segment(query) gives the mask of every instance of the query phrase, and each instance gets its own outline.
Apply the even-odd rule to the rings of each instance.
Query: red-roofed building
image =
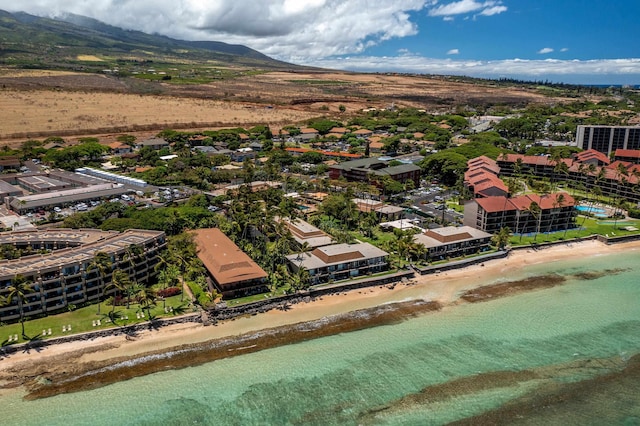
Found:
[[[533,174],[537,176],[541,176],[550,177],[553,173],[557,163],[548,156],[530,156],[518,154],[503,154],[498,157],[497,164],[500,168],[502,174],[509,176],[520,174]],[[567,167],[571,165],[572,161],[567,159],[561,160],[567,164]]]
[[[361,154],[350,153],[344,152],[338,152],[319,150],[315,150],[307,148],[299,148],[289,147],[285,150],[290,153],[294,156],[298,156],[303,154],[307,152],[316,152],[321,154],[327,157],[340,158],[351,159],[349,160],[359,159],[363,157]]]
[[[475,169],[465,173],[465,185],[470,192],[474,194],[474,197],[507,196],[508,194],[508,187],[494,174],[483,169]]]
[[[640,164],[640,150],[620,149],[615,151],[614,160],[618,160],[628,162],[634,164]]]
[[[109,142],[108,146],[112,153],[116,155],[119,155],[132,152],[132,148],[131,146],[121,142],[117,141],[114,142],[110,143]]]
[[[575,200],[568,193],[560,192],[543,196],[532,194],[510,198],[503,196],[480,198],[468,201],[465,205],[464,224],[491,233],[498,233],[501,228],[508,227],[515,233],[555,232],[575,227]]]
[[[598,151],[591,149],[578,153],[572,155],[573,158],[576,162],[584,164],[593,164],[597,166],[605,166],[611,163],[610,162],[609,158],[604,154]]]

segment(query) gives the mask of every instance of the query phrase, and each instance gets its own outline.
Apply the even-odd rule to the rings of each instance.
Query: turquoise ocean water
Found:
[[[184,369],[153,374],[93,390],[33,401],[23,401],[18,394],[0,398],[0,423],[8,425],[282,425],[286,424],[387,425],[414,425],[443,424],[468,419],[469,424],[558,424],[565,425],[640,424],[640,378],[637,371],[628,368],[640,350],[640,272],[638,252],[539,265],[517,272],[503,280],[554,273],[570,277],[566,285],[475,304],[463,304],[398,323],[279,347]],[[575,277],[583,272],[594,272],[589,276]]]

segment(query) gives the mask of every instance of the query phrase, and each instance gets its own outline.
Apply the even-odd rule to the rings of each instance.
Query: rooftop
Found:
[[[237,283],[261,279],[267,278],[267,273],[263,270],[247,255],[239,249],[239,247],[217,228],[207,228],[193,231],[198,251],[197,255],[218,284],[222,287]]]
[[[308,253],[293,254],[286,257],[290,262],[300,264],[306,269],[317,269],[317,268],[340,264],[354,260],[364,260],[372,258],[387,256],[389,254],[368,243],[361,243],[357,244],[337,244],[317,248]]]

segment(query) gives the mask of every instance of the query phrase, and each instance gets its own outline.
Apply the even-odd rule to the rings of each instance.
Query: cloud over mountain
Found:
[[[235,44],[244,44],[276,58],[290,60],[302,57],[310,58],[363,52],[366,48],[385,40],[415,35],[419,28],[410,18],[410,13],[420,11],[430,1],[420,0],[348,0],[273,0],[269,1],[237,0],[204,1],[200,0],[92,0],[24,0],[17,4],[12,0],[0,0],[0,8],[12,11],[20,10],[47,16],[53,16],[68,12],[97,19],[112,25],[152,33],[161,33],[175,38],[217,40]]]

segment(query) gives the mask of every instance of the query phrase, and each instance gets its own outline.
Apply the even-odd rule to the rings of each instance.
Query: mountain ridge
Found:
[[[213,61],[226,62],[236,65],[269,69],[304,69],[304,67],[276,60],[244,45],[229,44],[219,41],[197,41],[181,40],[158,34],[150,34],[135,30],[129,30],[113,26],[89,17],[67,13],[54,18],[41,17],[22,12],[11,13],[0,9],[0,64],[11,65],[28,65],[31,60],[34,65],[59,67],[62,62],[77,62],[77,58],[82,55],[90,55],[121,59],[136,57],[144,59],[164,58],[169,61],[195,61],[200,62]]]

